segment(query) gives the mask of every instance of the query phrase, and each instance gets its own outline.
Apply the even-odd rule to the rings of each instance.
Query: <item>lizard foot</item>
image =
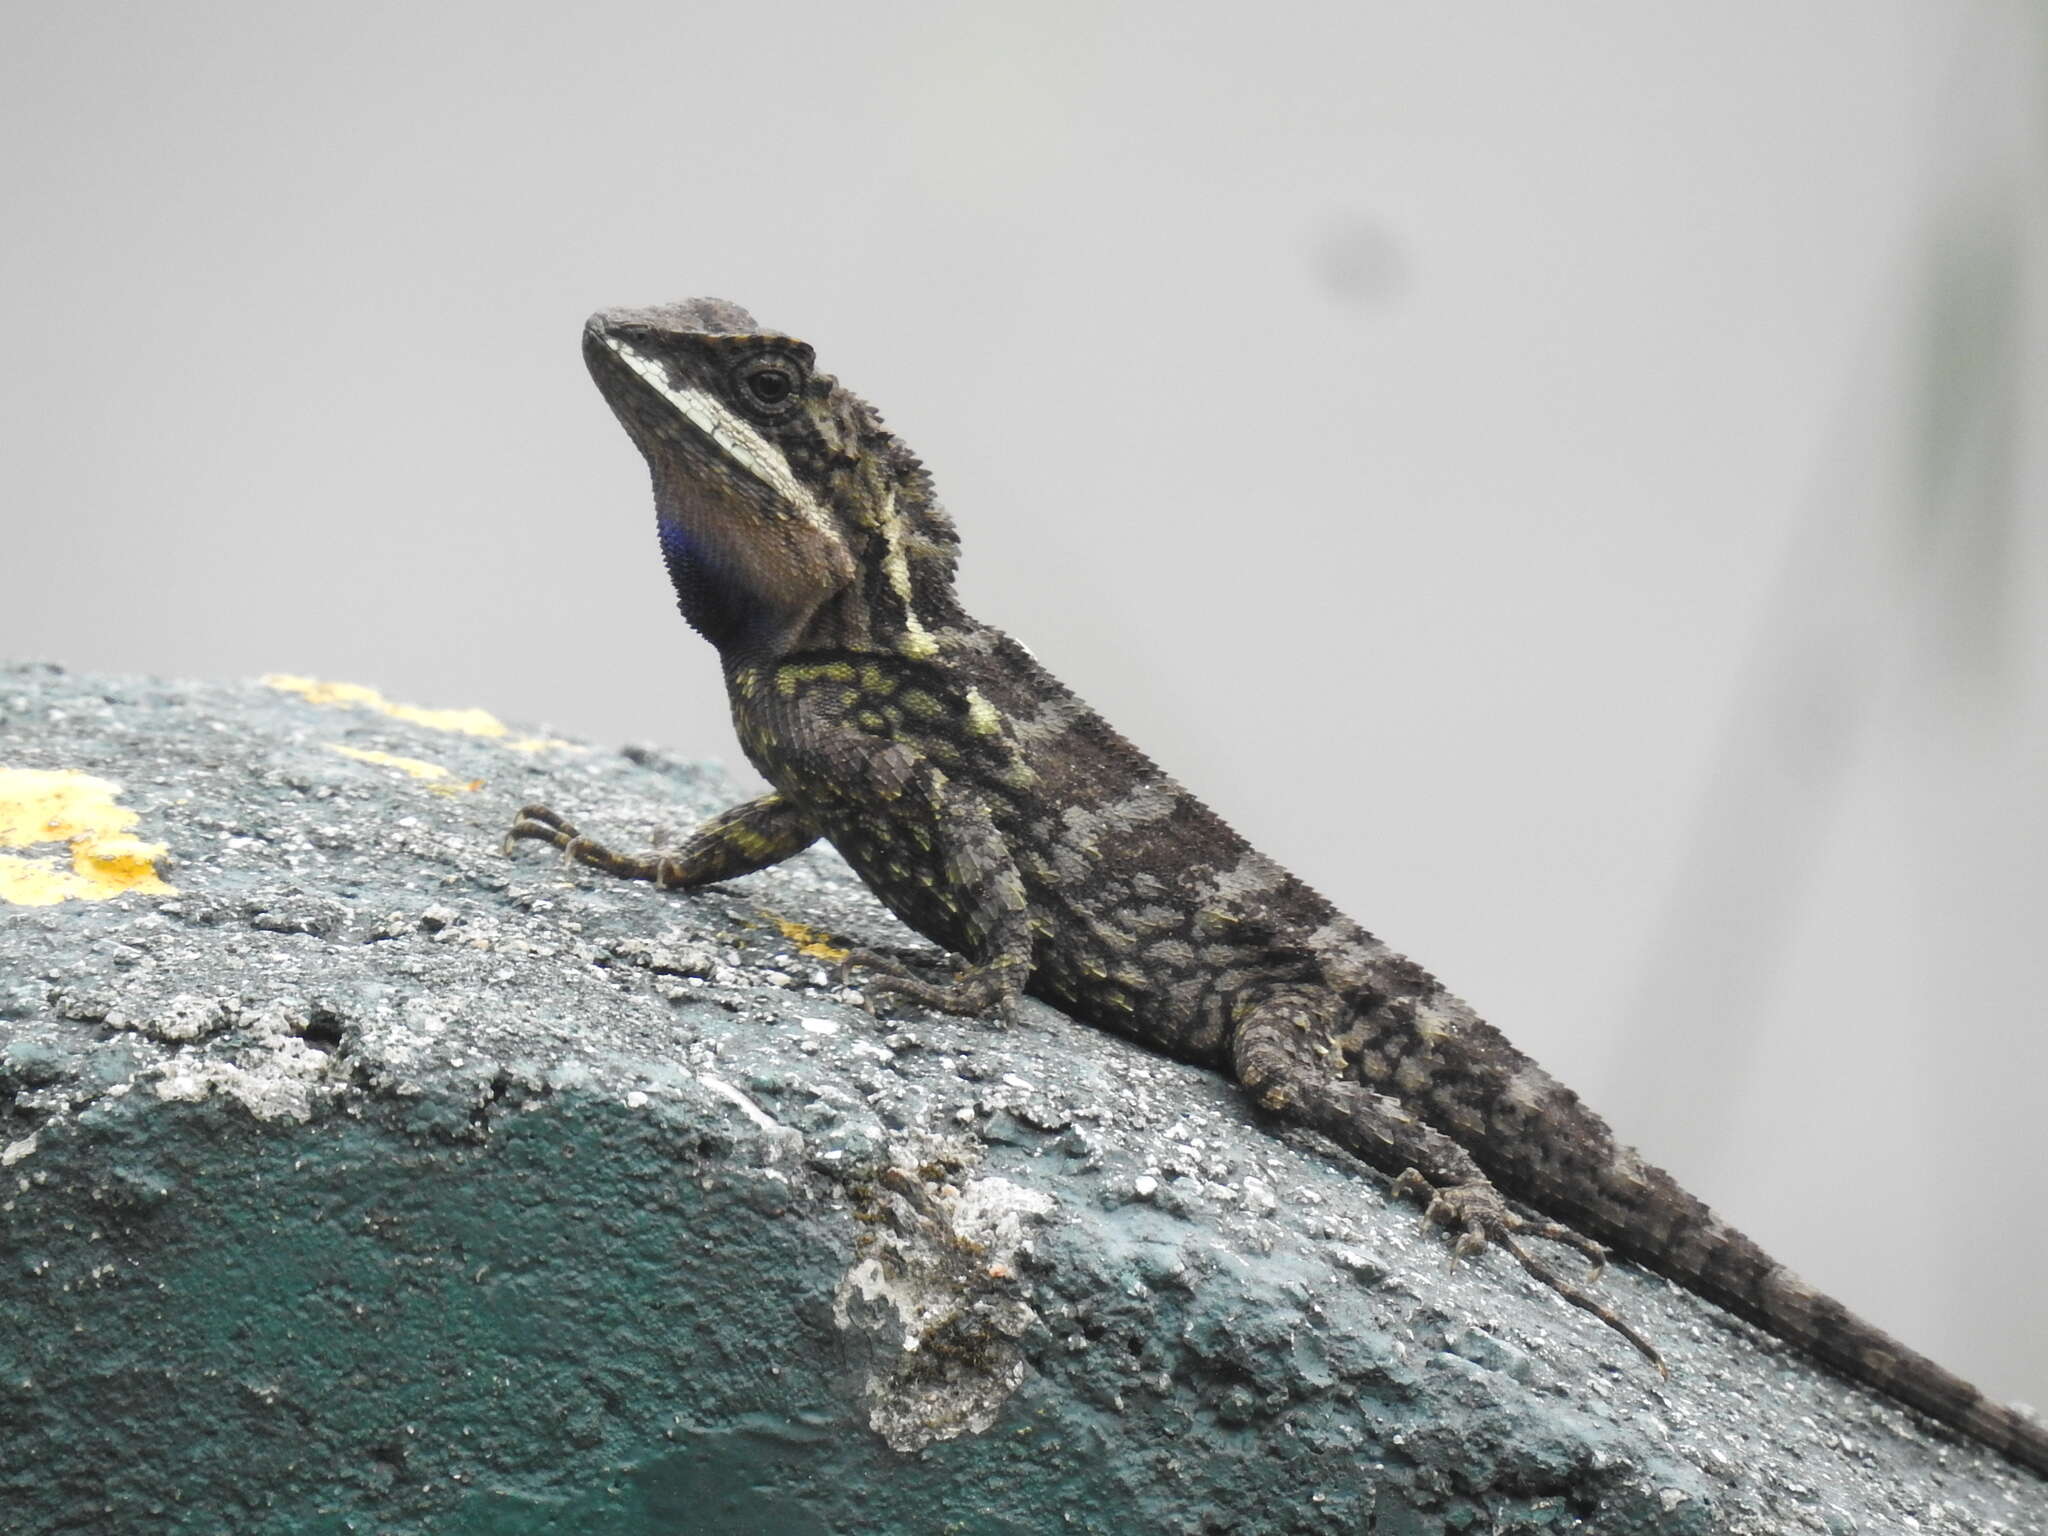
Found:
[[[992,1015],[1007,1020],[1013,1002],[1021,990],[1028,968],[1024,963],[1002,960],[964,967],[948,982],[936,983],[920,978],[893,957],[869,949],[853,950],[841,964],[842,972],[856,967],[869,973],[860,985],[870,996],[891,995],[932,1010],[960,1016]]]
[[[1450,1254],[1451,1263],[1497,1245],[1517,1261],[1524,1270],[1571,1305],[1587,1311],[1619,1333],[1667,1377],[1669,1373],[1656,1349],[1635,1329],[1610,1308],[1563,1279],[1524,1249],[1518,1238],[1537,1238],[1573,1248],[1586,1257],[1590,1266],[1586,1284],[1596,1283],[1605,1268],[1606,1254],[1602,1245],[1558,1223],[1527,1221],[1516,1213],[1493,1186],[1482,1181],[1437,1188],[1418,1170],[1410,1166],[1393,1182],[1395,1196],[1413,1196],[1426,1202],[1424,1221],[1458,1229]]]
[[[665,889],[682,883],[679,861],[659,853],[635,856],[621,854],[580,833],[572,823],[546,806],[532,804],[522,807],[506,835],[502,851],[510,857],[518,840],[544,841],[562,852],[565,858],[623,878],[648,880]]]

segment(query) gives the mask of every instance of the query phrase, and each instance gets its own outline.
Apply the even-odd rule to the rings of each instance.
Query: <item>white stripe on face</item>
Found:
[[[661,362],[638,352],[619,338],[604,336],[605,344],[630,368],[702,432],[731,460],[776,496],[790,510],[820,530],[838,537],[830,519],[806,486],[794,474],[783,452],[716,396],[701,388],[672,386]]]

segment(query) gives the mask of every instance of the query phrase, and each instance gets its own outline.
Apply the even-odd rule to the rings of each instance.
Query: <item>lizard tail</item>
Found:
[[[1909,1348],[1797,1277],[1747,1236],[1725,1225],[1706,1205],[1686,1193],[1661,1170],[1639,1162],[1628,1170],[1632,1211],[1587,1212],[1585,1230],[1611,1243],[1615,1250],[1803,1349],[1844,1375],[1890,1395],[2037,1472],[2048,1475],[2048,1428],[2009,1406],[1991,1400],[1965,1380]]]
[[[1618,1141],[1604,1120],[1487,1026],[1465,1017],[1456,1038],[1462,1075],[1448,1074],[1429,1108],[1443,1118],[1490,1114],[1492,1135],[1480,1165],[1504,1193],[1813,1355],[1839,1374],[1892,1397],[2048,1477],[2048,1427],[1979,1390],[1805,1283],[1664,1172]],[[1445,998],[1437,1008],[1447,1013],[1460,1005]]]

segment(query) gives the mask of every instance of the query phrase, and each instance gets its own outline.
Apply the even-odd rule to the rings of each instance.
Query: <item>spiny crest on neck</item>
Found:
[[[884,426],[878,410],[843,388],[838,393],[852,417],[863,448],[858,463],[849,470],[861,480],[857,490],[842,501],[852,519],[870,535],[862,552],[863,598],[870,614],[893,617],[891,647],[912,658],[925,658],[936,651],[928,626],[957,612],[953,591],[958,545],[956,528],[937,498],[929,472],[915,454]]]

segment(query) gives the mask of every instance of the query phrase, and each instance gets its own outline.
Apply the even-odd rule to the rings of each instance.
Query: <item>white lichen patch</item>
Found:
[[[107,1014],[105,1021],[109,1026],[132,1030],[163,1042],[175,1044],[204,1039],[233,1027],[239,1012],[238,1004],[232,999],[199,996],[191,993],[179,993],[160,1003],[136,1005],[118,1005]]]
[[[259,1120],[304,1122],[310,1119],[316,1100],[339,1090],[345,1074],[337,1075],[332,1056],[300,1038],[306,1021],[291,1007],[273,1006],[243,1015],[245,1037],[234,1051],[215,1056],[187,1050],[162,1065],[151,1086],[159,1100],[196,1102],[218,1092],[233,1098]]]
[[[1017,1280],[1018,1258],[1028,1250],[1027,1225],[1052,1211],[1051,1197],[995,1176],[957,1180],[973,1159],[961,1142],[928,1142],[891,1148],[891,1165],[857,1197],[864,1221],[863,1255],[844,1276],[834,1298],[834,1322],[867,1357],[865,1391],[871,1427],[895,1450],[909,1453],[938,1441],[987,1430],[1028,1371],[1018,1340],[1037,1319]]]
[[[735,1106],[760,1129],[774,1136],[786,1136],[790,1131],[736,1086],[709,1072],[697,1074],[698,1081],[717,1095]]]
[[[307,1122],[325,1070],[325,1057],[296,1041],[280,1045],[272,1060],[253,1067],[230,1061],[179,1062],[171,1064],[154,1086],[159,1099],[197,1101],[216,1091],[228,1094],[259,1119]]]

